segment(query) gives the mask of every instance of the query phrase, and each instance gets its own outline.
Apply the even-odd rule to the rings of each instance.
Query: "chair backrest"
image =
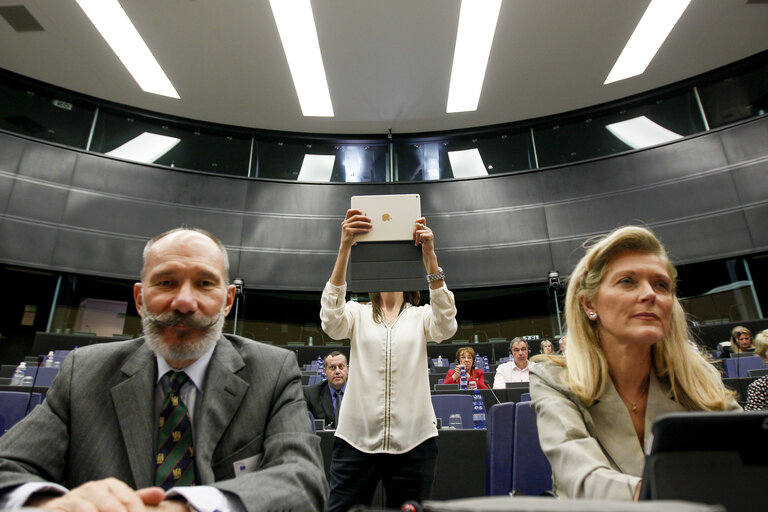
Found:
[[[457,413],[462,415],[462,427],[466,429],[472,429],[474,425],[473,422],[473,402],[472,395],[466,394],[441,394],[439,395],[432,395],[432,402],[435,416],[442,419],[443,426],[449,425],[449,415]]]
[[[526,392],[526,393],[521,393],[519,402],[529,402],[531,401],[531,397],[530,393]]]
[[[490,496],[497,495],[507,495],[512,489],[513,442],[515,402],[505,402],[493,405],[490,409],[487,421],[486,452],[486,495]]]
[[[313,375],[311,376],[310,376],[308,381],[308,385],[313,385],[320,384],[322,381],[322,376],[318,375]]]
[[[39,393],[33,393],[10,391],[0,391],[0,414],[2,414],[4,422],[4,428],[3,433],[23,419],[27,412],[27,407],[31,410],[42,402],[42,395]]]
[[[747,377],[749,369],[762,369],[766,368],[765,363],[760,356],[748,356],[744,357],[731,358],[724,360],[724,366],[727,378],[740,377]]]
[[[37,376],[35,382],[35,386],[50,386],[53,380],[59,371],[59,367],[41,367],[38,369]]]
[[[531,406],[531,402],[519,402],[515,408],[515,426],[513,440],[513,450],[512,487],[513,492],[533,496],[537,496],[552,490],[552,471],[548,460],[541,449],[539,439],[535,412]]]

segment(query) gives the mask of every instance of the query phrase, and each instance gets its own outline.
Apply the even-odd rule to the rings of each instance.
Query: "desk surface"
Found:
[[[436,476],[431,499],[442,500],[462,498],[485,495],[486,430],[440,430],[438,438],[438,458]],[[323,455],[326,474],[330,481],[329,472],[333,446],[334,431],[320,431],[316,433],[321,437],[321,448]],[[455,464],[458,459],[461,463]]]

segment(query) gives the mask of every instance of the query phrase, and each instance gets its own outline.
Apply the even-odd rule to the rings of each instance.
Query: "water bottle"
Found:
[[[483,369],[485,373],[489,373],[490,371],[489,360],[487,356],[483,356]]]
[[[324,362],[320,356],[318,356],[318,377],[320,378],[321,382],[326,382],[327,378],[324,372]]]
[[[44,367],[45,367],[49,368],[54,366],[54,352],[50,350],[46,357],[44,363]]]
[[[308,346],[313,346],[313,336],[309,336],[308,339]]]
[[[443,365],[443,360],[441,355],[439,355],[438,358],[437,365],[438,367],[442,367]]]
[[[459,389],[462,390],[466,390],[468,385],[468,380],[466,370],[464,366],[462,365],[460,369],[460,382]]]
[[[474,429],[486,429],[486,412],[484,404],[483,398],[479,390],[476,389],[473,395],[473,419]]]
[[[479,343],[479,338],[478,334],[474,334],[474,343]]]
[[[11,385],[21,386],[23,384],[23,380],[25,376],[26,370],[26,363],[21,361],[16,368],[12,377],[11,381]]]

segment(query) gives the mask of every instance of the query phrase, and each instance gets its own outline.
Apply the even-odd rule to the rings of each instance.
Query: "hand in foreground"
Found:
[[[115,478],[88,482],[76,488],[61,496],[32,496],[25,505],[50,510],[69,512],[140,512],[145,511],[145,506],[156,506],[163,502],[165,491],[159,487],[151,487],[136,491],[123,482]]]
[[[367,233],[372,227],[371,219],[363,214],[360,210],[354,209],[348,209],[345,218],[341,225],[341,242],[342,246],[351,247],[354,243],[354,236],[357,234]]]

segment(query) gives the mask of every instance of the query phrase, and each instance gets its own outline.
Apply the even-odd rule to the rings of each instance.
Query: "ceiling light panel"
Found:
[[[327,155],[305,154],[297,180],[298,181],[330,182],[335,161],[335,155]]]
[[[501,0],[462,0],[460,11],[455,50],[450,82],[446,113],[476,111],[479,101],[500,10]]]
[[[133,161],[147,163],[153,163],[173,148],[180,142],[180,138],[171,137],[147,132],[145,132],[113,150],[106,153],[106,155]]]
[[[604,85],[642,74],[650,63],[678,21],[689,4],[691,0],[652,0],[605,81]]]
[[[76,0],[87,16],[141,88],[146,92],[179,99],[179,95],[146,44],[117,0]]]
[[[682,135],[667,129],[644,116],[639,117],[616,123],[606,125],[606,129],[623,142],[634,149],[638,149],[676,140],[682,138]]]
[[[334,117],[333,110],[310,0],[269,0],[302,110],[303,116],[326,117]]]

